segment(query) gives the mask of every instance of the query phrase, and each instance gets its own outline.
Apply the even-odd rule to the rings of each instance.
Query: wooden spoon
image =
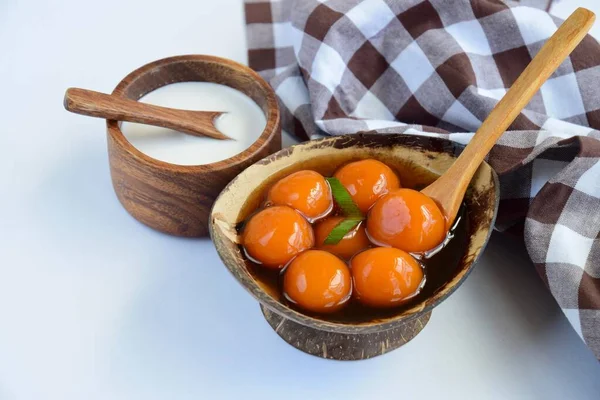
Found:
[[[217,117],[224,113],[219,111],[195,111],[175,109],[153,105],[89,90],[77,88],[70,88],[65,92],[64,103],[65,109],[72,112],[89,116],[121,121],[127,121],[168,128],[192,135],[202,137],[206,136],[222,140],[233,140],[216,129],[214,122]]]
[[[446,224],[447,230],[452,226],[464,197],[465,192],[474,174],[495,143],[528,103],[542,85],[582,40],[591,27],[595,19],[595,14],[585,8],[577,8],[549,39],[484,121],[462,153],[454,163],[443,175],[421,191],[434,200],[442,210],[446,218]]]

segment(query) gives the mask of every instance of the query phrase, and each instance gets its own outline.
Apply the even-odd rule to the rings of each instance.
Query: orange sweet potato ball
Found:
[[[371,244],[365,232],[364,222],[344,236],[344,237],[341,241],[334,245],[327,245],[323,243],[329,234],[344,218],[342,217],[329,217],[315,224],[314,228],[315,236],[315,246],[319,249],[327,251],[343,259],[348,260],[357,253],[368,248]]]
[[[314,246],[314,234],[311,226],[305,218],[292,208],[285,206],[274,206],[263,209],[250,218],[243,230],[242,243],[248,256],[267,267],[278,269],[284,267],[295,255]]]
[[[345,187],[360,210],[365,214],[378,198],[392,190],[396,189],[400,187],[400,183],[399,179],[390,167],[379,161],[372,159],[367,159],[347,164],[336,171],[334,175]]]
[[[367,232],[371,239],[377,244],[394,247],[409,252],[422,252],[432,249],[443,241],[446,235],[445,219],[441,211],[432,199],[417,191],[410,189],[398,189],[380,198],[371,209],[367,218]]]
[[[275,205],[287,205],[297,210],[310,220],[314,220],[323,217],[329,213],[333,207],[333,203],[331,191],[324,177],[320,174],[311,170],[303,170],[291,174],[280,180],[269,190],[267,198],[268,202]]]
[[[409,254],[401,250],[387,247],[377,247],[357,254],[351,261],[351,267],[353,279],[354,292],[353,296],[360,302],[369,306],[381,308],[391,307],[401,304],[416,295],[420,289],[423,281],[423,270],[416,260]]]
[[[329,252],[318,250],[308,250],[296,257],[285,270],[283,284],[284,294],[288,300],[306,310],[318,313],[330,313],[338,310],[347,303],[351,295],[352,286],[350,270],[344,262]]]

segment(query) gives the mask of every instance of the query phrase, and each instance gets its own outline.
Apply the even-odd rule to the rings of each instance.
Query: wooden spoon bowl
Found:
[[[451,166],[463,147],[447,140],[407,135],[367,134],[334,137],[308,142],[282,150],[249,167],[234,179],[217,198],[211,214],[210,233],[219,255],[232,274],[260,303],[267,321],[283,339],[298,349],[320,357],[344,360],[364,359],[379,355],[399,347],[414,337],[427,323],[431,311],[461,285],[475,264],[491,234],[499,201],[499,185],[496,174],[486,162],[482,163],[469,185],[465,199],[469,221],[466,244],[457,267],[449,279],[425,298],[385,317],[366,317],[361,321],[347,322],[334,321],[301,313],[287,306],[273,290],[256,277],[250,264],[240,248],[237,227],[261,202],[259,194],[281,177],[302,169],[316,169],[328,175],[341,165],[358,159],[376,158],[395,168],[404,186],[411,186],[417,181],[427,184],[431,183]]]
[[[265,113],[267,123],[261,135],[249,148],[230,158],[217,162],[195,166],[180,166],[157,160],[141,152],[128,142],[120,128],[120,122],[107,119],[108,144],[110,168],[113,185],[118,198],[126,210],[139,221],[157,230],[179,236],[198,237],[207,235],[210,210],[214,201],[223,188],[238,174],[251,164],[281,149],[281,135],[280,116],[276,98],[272,88],[255,72],[249,68],[230,60],[207,55],[185,55],[158,60],[133,71],[119,83],[112,94],[127,99],[138,100],[149,92],[172,83],[192,81],[203,81],[223,84],[238,90],[252,98]]]

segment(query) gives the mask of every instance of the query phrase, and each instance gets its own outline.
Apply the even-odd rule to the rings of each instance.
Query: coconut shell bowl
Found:
[[[259,301],[265,319],[281,338],[293,346],[307,353],[328,359],[357,360],[375,357],[400,347],[416,336],[426,325],[433,309],[457,289],[464,281],[473,268],[490,237],[497,211],[499,199],[499,186],[496,174],[486,162],[482,164],[472,180],[465,196],[462,214],[464,230],[462,238],[455,237],[447,247],[454,246],[452,253],[437,262],[436,267],[445,270],[445,275],[430,280],[429,275],[424,289],[414,300],[396,309],[362,314],[351,320],[303,313],[289,306],[277,288],[262,279],[256,267],[247,259],[240,245],[240,226],[262,201],[265,190],[279,179],[293,172],[305,169],[313,169],[329,177],[340,166],[352,161],[369,158],[375,158],[394,168],[404,186],[418,189],[432,182],[452,164],[462,149],[460,145],[442,139],[402,135],[386,135],[366,133],[315,140],[284,149],[250,166],[225,187],[214,204],[211,215],[210,228],[211,237],[224,264],[238,281]],[[453,265],[445,269],[444,264]]]
[[[255,72],[249,68],[233,61],[217,57],[204,55],[186,55],[162,59],[143,66],[127,75],[113,91],[112,95],[136,101],[148,93],[168,84],[193,81],[218,83],[234,88],[252,98],[265,113],[267,123],[261,135],[249,148],[230,158],[213,163],[194,166],[182,166],[159,161],[141,152],[128,142],[120,128],[121,123],[115,120],[107,120],[107,130],[110,170],[114,189],[120,202],[131,215],[142,223],[162,232],[184,237],[200,237],[208,235],[208,226],[211,207],[221,190],[237,175],[247,167],[281,148],[281,130],[279,112],[275,95],[271,87]]]

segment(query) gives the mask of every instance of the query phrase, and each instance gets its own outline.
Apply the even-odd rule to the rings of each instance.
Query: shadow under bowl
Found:
[[[280,178],[298,170],[315,169],[330,177],[339,166],[358,159],[375,158],[393,167],[397,172],[404,187],[414,187],[419,183],[430,184],[453,163],[464,147],[443,139],[407,135],[366,133],[314,140],[284,149],[252,165],[235,178],[221,193],[215,202],[211,214],[210,233],[219,255],[226,266],[234,276],[260,303],[265,317],[278,335],[293,346],[312,355],[339,360],[354,360],[370,358],[400,347],[419,333],[428,321],[432,310],[460,286],[473,268],[491,235],[499,202],[499,182],[493,169],[485,162],[481,165],[471,182],[465,197],[466,210],[468,221],[464,250],[460,249],[458,264],[449,278],[427,296],[385,316],[375,315],[356,321],[342,321],[304,314],[290,307],[274,292],[252,273],[252,265],[244,255],[239,243],[237,227],[260,204],[262,197],[258,195]]]

